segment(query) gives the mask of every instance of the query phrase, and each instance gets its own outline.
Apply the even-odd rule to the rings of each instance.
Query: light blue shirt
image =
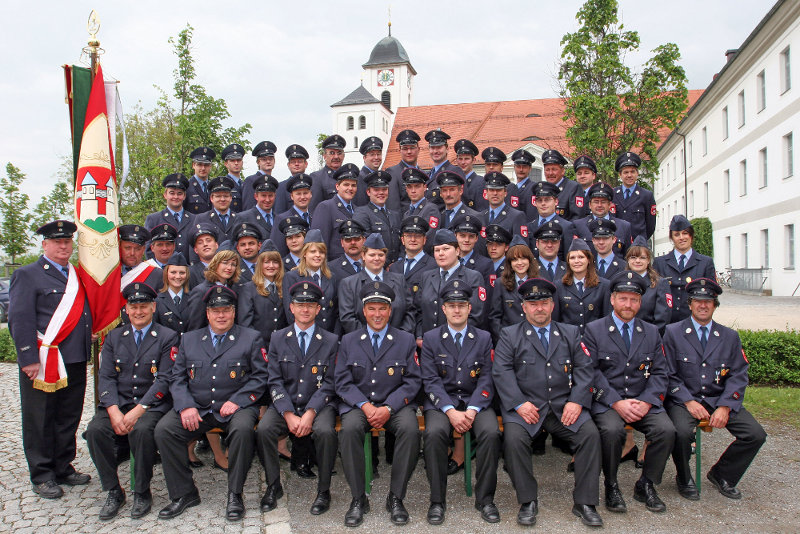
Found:
[[[213,208],[213,210],[218,216],[222,216],[224,215],[229,217],[230,219],[231,211],[229,208],[225,213],[223,213],[219,212],[216,208]]]
[[[423,258],[425,254],[422,250],[416,256],[412,257],[407,255],[404,259],[404,264],[403,271],[405,272],[406,269],[413,269],[417,262]],[[412,263],[408,264],[406,261],[410,259]],[[408,265],[408,267],[405,266]]]
[[[635,183],[634,186],[630,187],[630,188],[623,185],[622,187],[623,199],[627,191],[632,196],[634,193],[636,187]]]
[[[683,255],[685,256],[685,262],[689,262],[688,261],[691,257],[693,252],[693,248],[690,248],[689,250],[683,253],[680,252],[675,249],[673,250],[676,261],[676,262],[680,263],[680,256]]]
[[[167,208],[170,213],[177,219],[179,216],[182,221],[184,214],[184,210],[181,210],[177,212],[172,210],[169,208]]]
[[[463,202],[459,202],[459,204],[453,207],[452,210],[452,218],[454,218],[455,218],[455,216],[462,207],[463,206]],[[451,223],[452,221],[452,219],[451,218]]]
[[[265,220],[271,222],[273,217],[272,210],[269,211],[271,212],[267,212],[263,210],[256,204],[256,206],[255,206],[257,210]]]
[[[412,203],[410,204],[410,208],[413,208],[415,212],[418,210],[420,205],[424,202],[425,198],[423,197],[421,200],[416,203]]]
[[[296,265],[299,265],[300,261],[300,258],[293,253],[291,252],[288,253]]]
[[[303,216],[304,214],[308,214],[309,219],[310,217],[310,213],[307,211],[304,212],[297,208],[297,206],[293,206],[293,208],[299,217],[305,219]]]
[[[209,325],[208,329],[212,337],[212,344],[213,346],[213,342],[214,336],[220,335],[222,336],[221,341],[224,339],[228,332],[228,331],[225,332],[221,334],[216,334],[213,330],[210,325]]]
[[[243,258],[241,258],[246,267],[251,271],[251,274],[254,270],[254,267],[255,263],[252,263],[247,260]]]
[[[179,293],[175,293],[172,289],[168,288],[168,292],[169,292],[171,298],[174,300],[174,297],[179,296],[182,300],[183,298],[184,291],[182,289]]]
[[[466,325],[462,330],[458,331],[453,330],[448,323],[448,330],[454,341],[456,338],[456,334],[461,334],[461,339],[462,347],[466,337],[468,329]],[[451,409],[455,409],[455,406],[449,404],[442,407],[441,410],[445,413]],[[477,412],[480,412],[480,408],[473,406],[468,406],[467,410],[471,409]]]
[[[694,317],[690,316],[691,321],[695,329],[695,332],[699,340],[703,339],[702,338],[702,334],[700,330],[701,327],[704,326],[707,328],[707,339],[710,338],[712,326],[713,326],[713,320],[706,325],[702,325],[696,321]]]
[[[456,270],[461,267],[461,264],[457,262],[453,267],[446,271],[447,273],[447,277],[446,275],[445,281],[449,280]],[[444,270],[440,268],[439,270],[440,276],[441,278],[441,272]]]
[[[150,329],[153,323],[152,324],[152,321],[146,325],[138,330],[141,330],[143,335],[142,340],[146,336]],[[136,328],[131,324],[131,333],[135,335]]]
[[[502,204],[496,208],[490,208],[489,211],[490,218],[496,219],[500,214],[505,206]]]
[[[517,187],[520,189],[524,188],[528,181],[529,181],[529,177],[526,177],[526,178],[521,181],[520,180],[517,184]]]
[[[552,322],[549,322],[546,326],[542,327],[538,327],[533,325],[529,321],[528,324],[532,328],[538,339],[539,337],[539,330],[543,327],[546,331],[546,336],[549,345],[550,334]],[[517,410],[525,403],[521,403],[514,408]]]
[[[545,223],[549,222],[553,219],[554,219],[556,215],[555,211],[554,213],[550,215],[547,217],[539,217],[539,226],[543,225]]]
[[[381,345],[388,330],[388,324],[380,331],[374,331],[371,327],[367,326],[368,336],[370,343],[372,343],[374,334],[378,334],[378,347],[380,348]]]
[[[634,320],[626,322],[617,316],[613,311],[611,316],[621,336],[623,331],[623,324],[628,324],[630,336],[632,340],[633,330],[633,324]]]
[[[556,272],[558,267],[558,260],[557,258],[551,261],[549,261],[541,257],[539,258],[545,269],[545,270],[549,270],[550,265],[554,266],[553,267],[553,271]]]
[[[505,257],[503,257],[501,258],[495,262],[493,262],[495,273],[499,268],[500,266],[504,264],[505,260]]]
[[[383,271],[380,272],[376,274],[372,272],[367,269],[365,269],[367,274],[370,279],[370,280],[375,281],[376,276],[380,282],[384,281],[383,280]]]
[[[349,205],[350,206],[352,207],[351,202],[345,201],[337,192],[336,197],[346,209]]]
[[[57,269],[59,273],[63,273],[62,269],[65,268],[69,269],[69,265],[65,266],[58,264],[49,258],[45,255],[42,256],[51,264],[51,265]]]
[[[307,330],[303,330],[299,328],[296,322],[294,325],[295,334],[297,335],[298,343],[300,338],[300,332],[306,332],[306,351],[307,351],[313,335],[315,331],[315,324],[312,324]]]

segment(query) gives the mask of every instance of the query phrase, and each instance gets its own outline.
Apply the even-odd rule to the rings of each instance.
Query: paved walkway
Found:
[[[737,329],[764,330],[784,330],[789,329],[800,330],[800,297],[768,297],[734,293],[726,289],[720,297],[720,305],[713,318],[724,325]]]

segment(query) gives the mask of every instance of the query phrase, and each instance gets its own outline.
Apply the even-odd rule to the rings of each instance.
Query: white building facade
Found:
[[[735,280],[749,279],[750,289],[778,296],[800,295],[800,276],[795,236],[800,229],[800,180],[794,154],[800,127],[800,81],[797,76],[800,53],[800,1],[779,0],[737,51],[729,51],[727,63],[679,125],[658,149],[660,172],[654,188],[659,213],[655,235],[655,254],[663,254],[672,248],[667,227],[674,214],[683,214],[690,218],[707,217],[713,225],[714,262],[718,271],[732,269]]]

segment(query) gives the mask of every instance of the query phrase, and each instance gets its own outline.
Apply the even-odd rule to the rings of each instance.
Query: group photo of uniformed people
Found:
[[[23,439],[32,491],[42,499],[59,499],[68,488],[98,482],[97,514],[104,521],[125,512],[135,519],[153,513],[165,522],[200,504],[203,492],[226,492],[225,519],[240,522],[251,508],[270,513],[291,489],[280,461],[290,461],[289,475],[316,480],[315,498],[306,504],[309,515],[325,514],[334,502],[348,503],[343,525],[358,528],[367,513],[386,514],[386,521],[400,526],[422,517],[431,525],[448,524],[447,478],[468,466],[475,477],[474,513],[489,524],[508,516],[525,526],[536,525],[540,499],[534,456],[544,454],[547,437],[571,459],[565,472],[575,480],[571,503],[558,503],[589,527],[602,527],[609,513],[664,513],[661,487],[672,484],[686,501],[701,499],[690,465],[697,425],[728,430],[734,441],[703,475],[725,498],[742,499],[738,485],[766,438],[765,430],[742,405],[748,383],[748,363],[737,332],[713,319],[721,293],[712,259],[693,249],[694,227],[680,214],[667,224],[673,250],[655,257],[652,246],[658,212],[652,192],[638,183],[641,158],[632,151],[618,155],[614,185],[598,180],[596,162],[583,154],[571,163],[555,149],[544,150],[541,182],[530,173],[536,157],[524,149],[507,156],[498,147],[478,147],[466,138],[452,142],[455,160],[447,160],[452,138],[440,128],[425,133],[405,130],[396,135],[401,162],[381,170],[386,148],[378,137],[365,138],[359,147],[365,165],[343,164],[346,139],[336,134],[322,140],[323,169],[306,175],[310,152],[298,143],[285,147],[289,176],[273,177],[276,144],[263,140],[252,149],[259,171],[243,179],[244,146],[232,143],[219,153],[204,145],[190,152],[192,177],[177,173],[163,177],[163,209],[119,227],[122,307],[120,324],[101,340],[96,412],[82,436],[77,435],[86,391],[92,332],[89,305],[66,307],[61,299],[82,299],[71,257],[76,224],[60,219],[40,227],[41,257],[12,274],[10,327],[18,356]],[[32,387],[42,372],[38,349],[44,338],[62,353],[68,386],[50,392]],[[204,464],[195,453],[204,446],[213,452],[213,467],[226,472],[227,488],[198,488],[192,472]],[[416,468],[424,471],[429,491],[427,509],[407,509],[409,482]],[[496,504],[499,477],[509,476],[518,508],[504,510]],[[97,473],[80,473],[74,467],[77,440],[84,438]],[[262,475],[267,487],[259,502],[245,502],[244,489]],[[633,488],[620,483],[619,473],[628,459],[639,469]],[[367,487],[375,476],[388,477],[388,494],[370,498]],[[117,465],[131,457],[131,483],[120,479]],[[333,477],[342,477],[351,495],[331,493]],[[168,502],[153,500],[154,486],[167,487]],[[418,167],[420,150],[428,150],[433,168]],[[479,177],[472,168],[480,153],[487,175]],[[209,176],[217,160],[228,170],[227,176]],[[674,480],[662,480],[670,458],[677,473]],[[555,481],[541,478],[543,499]],[[513,163],[513,180],[502,171],[509,158]],[[164,478],[153,473],[160,461]]]

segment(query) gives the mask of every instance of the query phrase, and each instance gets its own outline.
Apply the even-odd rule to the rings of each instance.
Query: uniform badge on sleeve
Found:
[[[486,290],[483,286],[479,286],[478,291],[478,295],[480,300],[482,301],[486,301],[487,296],[486,294]]]
[[[429,224],[430,228],[434,229],[438,228],[439,223],[439,219],[438,218],[434,216],[430,216],[429,219]]]
[[[177,353],[178,353],[178,347],[172,347],[170,351],[170,359],[173,361],[175,361]]]
[[[656,206],[654,203],[651,207],[650,212],[652,216],[656,216],[657,210]]]
[[[583,208],[584,204],[584,198],[582,197],[575,197],[575,203],[578,208]]]
[[[495,274],[491,274],[489,280],[490,284],[493,288],[495,286],[496,278],[497,280],[497,275]]]
[[[671,294],[667,293],[666,296],[666,302],[668,307],[671,308],[673,307],[673,299]]]
[[[583,342],[580,343],[580,344],[583,351],[586,355],[586,356],[591,358],[590,352]]]
[[[517,208],[518,208],[519,204],[519,197],[515,196],[511,196],[510,199],[510,203],[512,207]]]
[[[528,236],[528,227],[525,225],[521,225],[520,228],[520,233],[522,237],[527,238]]]
[[[268,358],[266,349],[262,347],[260,350],[261,350],[262,356],[264,360],[264,361],[268,363]]]

